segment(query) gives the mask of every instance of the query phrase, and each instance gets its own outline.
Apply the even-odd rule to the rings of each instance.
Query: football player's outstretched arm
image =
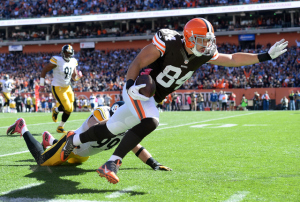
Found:
[[[44,90],[44,86],[45,80],[44,81],[47,72],[48,72],[55,68],[57,65],[52,63],[48,63],[42,70],[40,80],[40,89],[38,90],[42,91]]]
[[[127,73],[126,78],[127,80],[131,79],[135,81],[135,80],[139,74],[139,71],[143,68],[149,65],[155,61],[160,57],[160,53],[158,49],[153,44],[149,44],[141,50],[141,51],[130,65],[128,70]]]
[[[146,164],[150,166],[153,170],[158,170],[171,171],[172,169],[168,167],[162,165],[152,157],[150,153],[143,147],[139,144],[134,148],[132,149],[132,153],[133,151],[136,155],[138,157]]]
[[[256,54],[246,53],[238,52],[240,53],[228,54],[222,54],[220,53],[218,58],[217,59],[210,62],[211,64],[230,67],[235,67],[249,65],[274,59],[276,58],[287,51],[286,46],[287,48],[288,42],[283,39],[281,41],[277,42],[272,46],[268,52],[264,53]]]

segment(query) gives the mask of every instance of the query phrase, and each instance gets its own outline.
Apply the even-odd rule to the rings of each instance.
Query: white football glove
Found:
[[[145,84],[135,85],[135,84],[129,88],[127,92],[128,92],[128,94],[132,99],[136,100],[147,101],[149,98],[139,93],[139,91],[140,89],[145,87],[147,85]]]
[[[289,42],[284,40],[286,39],[283,39],[277,42],[269,49],[268,53],[272,59],[274,59],[278,57],[280,55],[286,52],[287,50],[288,49],[284,49],[287,47],[288,43]]]

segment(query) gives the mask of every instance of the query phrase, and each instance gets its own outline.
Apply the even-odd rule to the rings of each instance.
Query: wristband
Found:
[[[152,158],[154,157],[150,157],[146,162],[147,166],[148,165],[153,169],[155,169],[155,167],[160,165],[162,164],[158,163],[155,159]]]
[[[45,79],[41,77],[40,80],[40,86],[44,86],[45,80]]]
[[[272,59],[269,54],[270,53],[265,52],[267,53],[262,53],[257,55],[258,57],[259,62],[263,62],[268,60],[272,60]]]
[[[134,85],[134,80],[133,79],[129,79],[128,81],[127,79],[126,86],[126,90],[127,90],[132,86]]]

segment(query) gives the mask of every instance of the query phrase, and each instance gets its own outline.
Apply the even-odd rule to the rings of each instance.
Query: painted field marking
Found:
[[[245,191],[238,191],[237,193],[233,195],[228,199],[225,201],[223,202],[239,202],[243,200],[246,196],[246,195],[250,193],[251,192]]]
[[[81,200],[77,199],[73,200],[68,199],[66,200],[58,199],[54,199],[38,198],[14,198],[4,197],[0,197],[0,201],[11,202],[42,202],[40,201],[45,202],[97,202],[95,201],[85,200]],[[110,202],[108,201],[96,201],[99,202]]]
[[[168,124],[164,123],[159,123],[159,126],[169,125]]]
[[[31,124],[25,124],[28,126],[39,125],[54,124],[58,124],[54,122],[47,122],[49,123],[45,123]],[[74,122],[86,120],[87,119],[79,119],[77,120],[72,120],[67,122]],[[1,127],[0,128],[7,128],[10,126],[3,126]]]
[[[212,125],[213,124],[202,124],[198,125],[190,126],[192,128],[201,128]]]
[[[242,126],[248,126],[252,127],[257,126],[268,126],[268,124],[245,124]]]
[[[30,184],[17,189],[5,192],[2,192],[0,195],[3,195],[15,193],[17,191],[19,191],[34,187],[38,186],[44,183],[33,183],[35,184]]]
[[[226,119],[231,118],[242,116],[250,115],[255,114],[260,112],[254,112],[256,113],[252,113],[237,115],[231,116],[219,118],[206,120],[197,122],[195,122],[184,124],[173,126],[161,128],[155,130],[155,131],[167,129],[180,127],[185,126],[197,124],[202,123],[213,121]]]
[[[200,123],[208,122],[210,121],[221,120],[229,118],[232,118],[240,116],[250,115],[255,114],[260,112],[255,112],[257,113],[253,113],[238,115],[232,116],[219,118],[215,119],[211,119],[203,121],[190,123],[178,125],[177,126],[173,126],[167,127],[156,129],[156,131],[161,130],[167,129],[180,127],[185,126],[192,125]],[[14,154],[3,154],[5,155],[1,155],[0,157],[12,155]],[[24,153],[29,151],[22,151],[24,152],[13,153],[15,154]],[[36,125],[40,125],[38,124],[33,124]],[[78,120],[73,120],[76,121]]]
[[[106,198],[117,198],[124,194],[128,193],[133,191],[133,190],[138,188],[138,186],[134,186],[132,187],[126,188],[122,190],[114,192],[111,194],[106,196]]]
[[[18,154],[30,152],[28,150],[26,151],[24,151],[13,153],[8,154],[0,155],[0,157],[8,156]]]

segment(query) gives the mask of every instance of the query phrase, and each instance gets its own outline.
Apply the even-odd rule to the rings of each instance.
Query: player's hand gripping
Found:
[[[76,76],[75,77],[75,81],[78,81],[81,77],[82,79],[83,75],[81,71],[77,70]]]
[[[166,166],[164,166],[160,164],[159,164],[154,167],[156,168],[152,168],[156,171],[157,170],[168,171],[172,171],[172,169]]]
[[[274,59],[278,57],[280,55],[286,52],[287,50],[288,49],[284,49],[287,47],[288,43],[289,42],[284,40],[286,39],[283,39],[277,42],[269,49],[268,53],[272,59]]]
[[[139,91],[140,89],[145,87],[147,85],[145,84],[135,85],[135,84],[133,85],[127,90],[128,94],[132,99],[136,100],[147,101],[149,98],[139,93]]]

